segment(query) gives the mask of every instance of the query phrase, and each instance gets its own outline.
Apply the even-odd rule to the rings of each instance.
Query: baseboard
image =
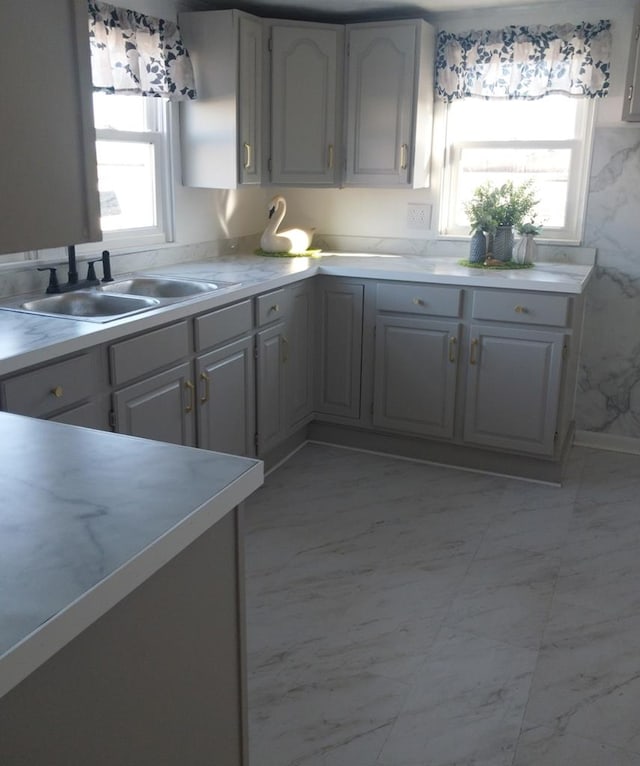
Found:
[[[574,438],[574,445],[596,449],[640,455],[640,438],[628,437],[598,432],[581,430],[576,430]]]

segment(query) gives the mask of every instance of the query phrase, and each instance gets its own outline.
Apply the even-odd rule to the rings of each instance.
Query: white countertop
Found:
[[[579,294],[583,292],[590,278],[593,266],[550,263],[538,263],[530,270],[481,270],[460,266],[455,258],[431,258],[423,256],[355,254],[325,254],[312,258],[286,258],[245,255],[222,256],[205,261],[146,270],[147,274],[162,274],[238,283],[233,287],[123,319],[102,324],[56,317],[45,317],[0,309],[0,376],[108,341],[135,332],[142,331],[266,291],[318,274],[327,274],[336,276],[423,282],[464,286]]]
[[[263,480],[263,467],[260,461],[55,423],[0,412],[0,697],[13,687],[259,487]]]

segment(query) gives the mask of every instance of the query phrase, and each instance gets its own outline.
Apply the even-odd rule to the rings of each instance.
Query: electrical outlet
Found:
[[[407,214],[407,222],[408,228],[419,229],[430,229],[431,225],[431,205],[427,204],[412,203],[408,203]]]

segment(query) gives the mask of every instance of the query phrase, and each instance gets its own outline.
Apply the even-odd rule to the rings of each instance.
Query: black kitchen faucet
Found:
[[[94,264],[98,261],[102,262],[103,277],[101,281],[104,283],[113,281],[111,273],[110,254],[108,250],[103,250],[101,258],[88,261],[87,274],[85,280],[78,280],[78,274],[76,260],[75,246],[72,245],[67,247],[68,270],[68,282],[60,284],[58,280],[56,267],[38,267],[39,272],[49,270],[49,283],[45,293],[52,294],[67,292],[93,286],[99,285],[100,281],[96,276]]]

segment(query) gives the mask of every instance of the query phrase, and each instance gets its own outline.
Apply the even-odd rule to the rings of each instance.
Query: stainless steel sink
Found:
[[[72,317],[84,320],[105,322],[110,321],[157,307],[161,302],[157,299],[150,297],[106,293],[94,290],[81,290],[73,292],[53,295],[24,302],[17,308],[34,313],[49,315]]]
[[[228,286],[229,283],[214,282],[176,278],[154,277],[133,277],[128,279],[116,281],[102,286],[100,290],[110,293],[128,294],[140,296],[145,296],[162,299],[186,298],[215,291]]]

